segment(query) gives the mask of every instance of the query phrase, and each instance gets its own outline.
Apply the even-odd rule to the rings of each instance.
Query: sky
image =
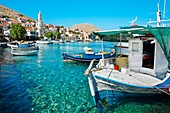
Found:
[[[41,11],[44,24],[62,25],[66,27],[70,27],[74,25],[74,24],[89,23],[94,25],[102,30],[107,30],[119,28],[119,26],[125,26],[130,25],[130,22],[136,17],[138,18],[136,22],[136,24],[141,25],[146,25],[146,24],[150,19],[155,20],[156,20],[157,3],[160,3],[160,9],[163,14],[164,6],[164,0],[0,0],[0,4],[12,9],[36,20],[38,19],[38,12]],[[169,18],[170,20],[170,0],[166,0],[166,13],[165,17]]]

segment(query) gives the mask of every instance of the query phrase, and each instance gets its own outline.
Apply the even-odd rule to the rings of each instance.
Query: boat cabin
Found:
[[[129,39],[129,45],[128,52],[129,50],[128,61],[128,65],[129,69],[134,71],[144,73],[155,76],[162,78],[161,75],[166,75],[168,68],[168,62],[165,55],[164,54],[159,44],[155,38],[153,37],[139,36],[141,37],[134,37]]]
[[[132,36],[128,37],[128,43],[127,54],[122,53],[115,58],[111,60],[106,59],[108,60],[103,59],[99,62],[98,67],[109,67],[113,68],[114,67],[109,65],[112,65],[117,66],[119,67],[115,69],[118,70],[127,74],[132,71],[134,72],[147,74],[161,79],[165,77],[170,67],[169,60],[170,60],[169,53],[169,37],[170,33],[168,28],[152,28],[136,27],[132,28],[128,28],[119,30],[105,31],[98,31],[97,34],[102,36],[105,35],[116,34],[120,34],[121,37],[123,32],[124,33],[132,34],[130,35]],[[150,33],[154,33],[154,35],[152,34]]]
[[[82,48],[84,49],[85,54],[94,54],[94,50],[93,52],[92,48],[86,47]]]

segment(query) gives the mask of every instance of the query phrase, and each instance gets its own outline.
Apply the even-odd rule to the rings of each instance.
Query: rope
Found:
[[[89,108],[85,113],[87,113],[93,109],[94,108],[98,106],[93,106]]]
[[[160,91],[170,96],[170,93],[167,92],[157,87],[151,85],[151,84],[147,83],[150,85],[152,86],[151,87],[155,88]],[[143,82],[141,80],[137,79],[138,81]],[[136,77],[135,78],[136,80]]]
[[[108,80],[111,75],[111,73],[112,73],[113,69],[112,68],[109,74],[108,77],[107,77],[108,79],[107,79],[107,83],[109,84],[108,82]],[[107,96],[106,99],[108,99],[108,90],[107,90]],[[108,85],[107,85],[108,86]],[[108,88],[108,87],[107,87]]]
[[[152,87],[157,89],[170,96],[170,93],[168,93],[165,91],[159,88],[155,87]]]

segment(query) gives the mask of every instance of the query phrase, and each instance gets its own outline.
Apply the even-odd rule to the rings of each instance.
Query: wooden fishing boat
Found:
[[[84,52],[76,54],[68,53],[63,53],[63,59],[66,61],[70,60],[73,61],[78,61],[89,62],[94,59],[96,60],[94,61],[98,61],[103,58],[104,58],[108,59],[106,58],[111,58],[116,56],[116,52],[114,50],[111,52],[104,52],[100,51],[99,53],[92,52],[94,51],[90,48],[86,47],[84,47]]]
[[[13,50],[11,51],[12,55],[17,56],[26,56],[37,55],[38,54],[38,50],[28,50],[30,51],[26,50],[28,51],[20,50]]]
[[[121,56],[121,55],[115,58],[107,59],[101,59],[99,63],[95,66],[97,67],[92,69],[93,60],[91,63],[85,74],[88,75],[89,86],[91,91],[91,94],[95,100],[95,104],[98,108],[99,112],[102,112],[103,108],[107,106],[101,103],[101,100],[105,100],[108,106],[112,106],[114,102],[111,102],[109,98],[113,98],[114,93],[120,93],[127,96],[139,96],[166,95],[170,95],[170,44],[170,27],[155,27],[149,28],[141,27],[136,28],[132,28],[106,31],[98,31],[94,34],[105,36],[109,35],[120,34],[121,37],[123,33],[132,33],[128,40],[129,40],[128,55]],[[142,34],[139,36],[134,34]]]
[[[32,43],[18,43],[14,45],[10,45],[11,49],[14,50],[26,50],[24,51],[33,50],[38,50],[39,48],[40,47]]]

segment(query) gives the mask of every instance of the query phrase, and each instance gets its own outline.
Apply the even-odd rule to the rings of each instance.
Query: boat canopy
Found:
[[[99,35],[102,39],[102,37],[112,35],[124,33],[139,34],[151,34],[156,38],[162,49],[167,59],[168,63],[168,68],[170,71],[170,27],[153,27],[147,28],[142,26],[139,26],[135,27],[126,27],[116,30],[109,30],[99,31],[95,31],[94,34]]]

